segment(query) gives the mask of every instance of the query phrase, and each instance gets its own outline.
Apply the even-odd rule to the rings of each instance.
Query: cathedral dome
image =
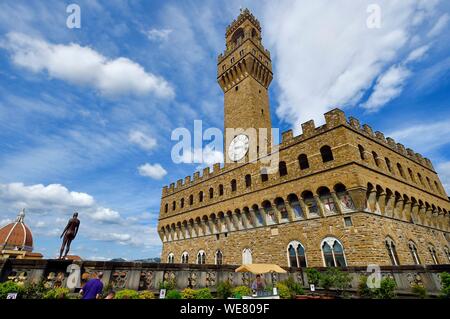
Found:
[[[33,240],[31,230],[25,225],[24,221],[25,213],[23,209],[19,214],[15,222],[9,224],[5,226],[0,229],[0,250],[7,250],[26,251],[31,252],[33,249]]]

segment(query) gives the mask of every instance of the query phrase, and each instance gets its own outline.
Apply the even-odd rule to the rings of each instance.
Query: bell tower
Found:
[[[257,141],[259,147],[263,143],[270,147],[271,141],[271,122],[268,89],[273,77],[271,60],[269,51],[265,49],[261,42],[261,27],[259,22],[248,9],[243,9],[237,19],[226,28],[226,51],[218,56],[218,63],[217,80],[224,93],[224,129],[231,128],[240,128],[244,129],[254,128],[258,131],[262,128],[267,130],[266,139]],[[229,146],[233,137],[224,137],[224,146],[225,162],[228,159]]]

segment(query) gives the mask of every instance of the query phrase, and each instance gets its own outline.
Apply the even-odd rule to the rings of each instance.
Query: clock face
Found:
[[[231,142],[229,146],[228,154],[230,159],[233,161],[238,161],[243,158],[246,154],[249,148],[249,139],[247,135],[241,134],[235,137]]]

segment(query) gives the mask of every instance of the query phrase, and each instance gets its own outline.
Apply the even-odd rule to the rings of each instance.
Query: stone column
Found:
[[[385,209],[385,215],[389,217],[393,217],[394,213],[395,205],[395,197],[392,193],[387,199]]]
[[[339,198],[338,196],[337,198],[336,192],[331,192],[331,197],[333,198],[334,204],[336,207],[337,213],[342,215],[344,212],[343,208],[342,207],[341,202]]]
[[[378,207],[379,205],[381,215],[385,215],[386,198],[386,194],[384,191],[377,196]]]
[[[314,198],[319,209],[319,216],[323,217],[327,216],[325,214],[325,209],[323,204],[319,196],[318,195],[314,195]]]
[[[184,239],[184,234],[181,226],[176,226],[176,230],[178,235],[178,239]]]
[[[367,200],[366,189],[362,188],[353,188],[355,189],[351,189],[347,190],[355,206],[356,211],[357,210],[361,210],[362,211],[366,209]]]
[[[370,191],[368,198],[368,207],[371,212],[375,213],[376,211],[377,193],[376,189],[374,189]]]
[[[412,204],[411,211],[411,215],[413,220],[415,224],[420,224],[420,219],[418,213],[419,215],[419,207],[417,203],[417,202],[413,203]]]
[[[242,229],[242,226],[239,221],[236,214],[232,214],[232,221],[235,226],[235,229],[238,230]]]
[[[299,204],[301,208],[304,215],[305,220],[306,219],[309,219],[310,217],[308,208],[305,203],[303,199],[303,198],[300,197],[299,200]]]
[[[427,222],[427,226],[431,226],[432,228],[432,221],[433,223],[432,219],[433,215],[432,217],[432,209],[430,206],[427,210],[426,208],[426,214],[425,212]]]
[[[255,227],[257,226],[257,221],[255,211],[253,209],[249,209],[250,217],[252,226]]]
[[[425,226],[427,225],[426,214],[426,209],[425,205],[423,205],[419,207],[419,217],[421,221],[421,223],[424,227]]]
[[[290,223],[291,222],[295,220],[295,214],[292,207],[291,206],[289,202],[290,201],[285,200],[285,207],[287,211],[288,215],[288,219]]]
[[[402,214],[404,203],[404,199],[400,197],[396,200],[395,205],[393,217],[398,219],[402,219]]]
[[[407,221],[408,222],[410,221],[411,213],[411,204],[412,204],[410,200],[408,200],[404,202],[403,217],[403,219]]]
[[[228,231],[231,231],[235,229],[233,224],[232,221],[228,215],[225,215],[225,222],[227,226]]]
[[[281,213],[277,206],[278,205],[273,204],[271,207],[272,212],[273,211],[275,218],[275,224],[280,224],[281,222]]]

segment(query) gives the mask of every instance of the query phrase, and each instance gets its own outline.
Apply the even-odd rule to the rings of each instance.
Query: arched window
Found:
[[[165,213],[169,212],[168,211],[168,205],[166,202],[165,207]]]
[[[218,265],[222,265],[223,263],[223,255],[221,251],[219,250],[217,250],[215,254],[215,264]]]
[[[321,248],[323,253],[324,265],[327,267],[346,267],[346,262],[344,252],[342,244],[335,238],[331,237],[327,237],[322,241]]]
[[[408,245],[414,264],[419,265],[421,264],[417,250],[417,248],[414,242],[410,241],[409,241]]]
[[[214,195],[214,190],[215,189],[211,188],[209,190],[209,198],[212,199],[213,199]]]
[[[167,263],[174,263],[174,255],[173,253],[170,253],[168,254]]]
[[[411,181],[415,182],[415,179],[412,171],[411,168],[408,168],[408,173],[410,177]]]
[[[286,162],[282,161],[280,162],[279,163],[279,173],[280,177],[282,176],[286,176],[288,172],[287,173],[287,169]]]
[[[403,178],[406,178],[402,167],[400,163],[397,163],[397,168],[400,174]]]
[[[203,191],[200,191],[199,194],[199,202],[203,202]]]
[[[435,247],[433,245],[429,245],[428,249],[432,258],[434,264],[439,264],[439,263],[436,252]]]
[[[290,194],[288,197],[288,201],[294,213],[294,218],[297,219],[302,219],[304,218],[304,214],[299,202],[299,200],[296,194]]]
[[[392,265],[397,266],[399,265],[399,261],[398,256],[396,251],[396,247],[394,241],[389,237],[388,236],[385,240],[385,243],[388,253]]]
[[[224,193],[224,189],[222,184],[220,184],[219,187],[219,196],[222,196]]]
[[[181,198],[180,203],[180,208],[184,208],[184,198]]]
[[[237,183],[235,179],[234,178],[231,182],[231,191],[234,192],[237,190]]]
[[[337,208],[333,198],[330,191],[327,187],[320,187],[317,192],[322,203],[326,213],[332,214],[337,212]]]
[[[306,206],[308,209],[309,214],[317,216],[319,213],[319,209],[316,201],[311,191],[305,191],[302,193],[302,197]]]
[[[190,195],[189,198],[189,204],[192,205],[193,205],[193,195]]]
[[[182,254],[181,259],[181,263],[186,264],[190,263],[189,262],[189,255],[187,251],[184,251]]]
[[[372,151],[372,155],[376,166],[379,167],[380,165],[377,153],[374,151]]]
[[[450,263],[450,249],[448,247],[444,247],[444,252],[446,256],[449,263]]]
[[[333,161],[334,159],[332,151],[330,146],[326,145],[320,148],[320,152],[322,157],[322,161],[325,163],[326,162]]]
[[[197,264],[205,264],[206,260],[206,254],[204,250],[200,250],[197,255]]]
[[[431,182],[429,178],[430,177],[426,177],[427,182],[430,190],[433,190]]]
[[[242,253],[242,264],[252,264],[252,253],[251,249],[247,248],[245,248]]]
[[[172,206],[172,210],[175,211],[176,207],[176,201],[173,201]]]
[[[234,45],[235,46],[239,46],[244,38],[244,30],[242,28],[238,28],[234,33],[232,37],[232,41]]]
[[[279,197],[278,196],[275,200],[275,204],[277,208],[277,209],[280,213],[282,222],[286,222],[289,221],[289,215],[284,201],[283,198]]]
[[[438,192],[442,194],[442,192],[437,182],[438,181],[434,181],[435,187]]]
[[[245,177],[245,184],[247,188],[251,187],[251,175],[249,174],[248,173]]]
[[[289,267],[294,267],[298,268],[303,267],[307,267],[305,252],[303,245],[298,241],[293,241],[288,244],[287,250],[288,256],[288,263]]]
[[[421,185],[424,186],[424,183],[422,177],[420,173],[416,174],[418,175],[418,178]]]
[[[365,160],[365,150],[363,146],[362,145],[358,145],[358,148],[361,160]]]
[[[300,169],[303,170],[309,168],[309,164],[307,155],[305,154],[300,154],[298,158]]]
[[[254,226],[263,226],[264,224],[264,219],[258,206],[256,204],[252,206],[252,208],[254,212],[256,218],[255,223],[257,224]]]
[[[389,158],[385,157],[385,159],[386,165],[390,173],[391,172],[392,174],[392,169],[391,160],[390,162]]]
[[[264,182],[268,181],[268,176],[267,171],[266,169],[262,169],[261,172],[261,181]]]
[[[353,211],[355,210],[355,206],[353,201],[350,195],[346,189],[345,185],[341,184],[343,183],[339,183],[334,186],[334,189],[338,198],[339,199],[341,204],[341,208],[345,211]]]

